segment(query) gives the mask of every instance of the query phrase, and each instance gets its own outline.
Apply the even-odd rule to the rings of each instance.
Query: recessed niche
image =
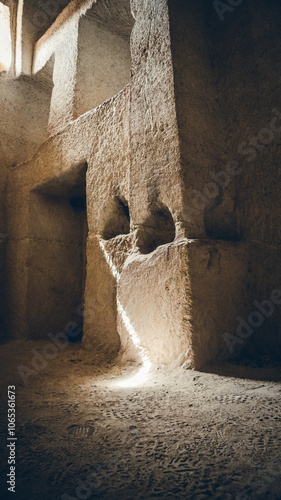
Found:
[[[242,235],[241,235],[238,227],[237,218],[231,202],[228,204],[226,199],[221,198],[212,205],[206,207],[204,213],[204,220],[205,230],[207,238],[225,241],[233,241],[233,242],[241,240]]]
[[[130,0],[99,0],[80,18],[79,25],[77,71],[75,95],[75,118],[95,108],[121,91],[130,82],[131,66],[130,37],[134,21],[131,13]]]
[[[124,199],[119,198],[115,197],[117,198],[112,199],[109,204],[103,215],[103,228],[101,232],[103,239],[108,240],[120,235],[129,234],[130,232],[130,218],[128,202]]]
[[[49,332],[54,334],[65,331],[70,341],[78,341],[82,339],[83,323],[83,317],[78,313],[84,300],[84,294],[86,275],[86,245],[88,233],[86,202],[86,176],[87,164],[82,164],[40,186],[30,194],[30,214],[29,235],[32,241],[28,261],[28,325],[30,338],[45,338]]]
[[[154,251],[158,247],[165,244],[173,242],[175,238],[175,227],[172,215],[168,208],[164,206],[162,206],[154,209],[141,227],[139,227],[137,235],[137,243],[139,250],[142,254],[148,254]]]

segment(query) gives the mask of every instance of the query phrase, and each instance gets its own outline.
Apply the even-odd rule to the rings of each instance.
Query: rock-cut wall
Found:
[[[7,195],[8,232],[7,251],[7,319],[11,334],[18,338],[45,338],[48,332],[69,330],[71,324],[83,331],[83,346],[109,359],[119,354],[119,359],[182,365],[199,368],[212,361],[225,359],[251,342],[255,349],[279,350],[280,340],[279,308],[254,336],[237,337],[237,320],[251,314],[254,300],[262,300],[279,286],[280,275],[278,236],[280,228],[276,176],[279,152],[277,136],[246,170],[240,154],[253,128],[267,124],[274,106],[276,128],[279,109],[277,86],[279,67],[277,62],[271,79],[268,75],[268,60],[273,64],[279,50],[275,42],[281,10],[276,1],[244,4],[222,22],[211,2],[130,0],[113,0],[87,4],[74,0],[36,45],[34,71],[40,70],[54,56],[54,88],[52,92],[48,139],[30,160],[10,171]],[[243,39],[247,39],[253,48],[251,61]],[[261,143],[268,141],[269,133],[261,130]],[[96,52],[89,51],[90,40],[97,42]],[[261,18],[268,21],[262,27]]]

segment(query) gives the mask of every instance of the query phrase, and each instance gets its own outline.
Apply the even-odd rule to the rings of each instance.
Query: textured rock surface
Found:
[[[124,306],[134,328],[141,340],[141,344],[153,362],[169,364],[184,364],[188,367],[201,367],[206,362],[227,356],[222,332],[234,333],[235,317],[246,309],[245,279],[249,258],[245,245],[205,240],[188,240],[179,243],[162,246],[150,255],[132,257],[126,261],[118,290],[118,299]],[[123,328],[120,332],[121,344],[126,353],[126,333]],[[224,318],[220,317],[224,310]]]
[[[85,240],[82,236],[81,217],[71,208],[70,199],[87,193],[87,215],[89,230],[89,244],[87,250],[87,259],[90,276],[91,261],[95,261],[96,255],[90,243],[91,236],[98,231],[103,232],[102,207],[107,204],[121,191],[123,195],[128,196],[128,178],[126,166],[128,143],[127,131],[128,109],[128,88],[111,102],[86,115],[44,144],[32,161],[12,170],[13,181],[9,188],[9,249],[8,266],[12,284],[7,291],[8,303],[12,319],[13,331],[27,335],[36,331],[40,337],[45,336],[50,327],[50,316],[52,316],[51,328],[62,328],[77,315],[76,309],[83,298],[81,289],[82,266],[81,257]],[[107,289],[107,283],[101,279],[96,289],[89,277],[86,283],[86,297],[88,287],[91,291],[89,297],[90,302],[95,304],[101,288]],[[115,134],[114,149],[109,161],[106,142],[101,135]],[[32,285],[44,281],[44,276],[53,276],[49,284],[45,282],[39,295]],[[13,259],[14,251],[25,265],[18,268]],[[87,337],[87,327],[91,331],[95,330],[95,319],[92,323],[85,325],[85,337]],[[34,293],[45,307],[34,306]],[[85,169],[84,164],[88,165],[86,189]],[[14,315],[13,311],[17,302],[18,315]],[[106,321],[103,330],[98,335],[106,333]],[[113,320],[111,330],[117,330]],[[71,290],[69,300],[67,289]],[[39,331],[40,322],[44,325]],[[119,155],[123,149],[124,156]],[[62,299],[65,292],[66,300]]]
[[[131,10],[128,0],[73,0],[37,42],[34,48],[33,76],[5,82],[9,95],[6,115],[11,107],[14,86],[19,86],[24,97],[27,88],[37,82],[32,94],[29,90],[29,113],[16,128],[14,111],[3,142],[12,135],[12,156],[6,153],[5,168],[23,160],[27,161],[10,170],[7,188],[7,267],[6,306],[10,335],[19,338],[44,338],[50,330],[64,330],[70,320],[83,328],[83,343],[88,349],[101,351],[108,360],[119,352],[123,359],[137,359],[145,352],[150,361],[200,367],[208,361],[230,356],[223,335],[236,333],[238,317],[247,317],[253,311],[253,301],[269,299],[272,290],[280,288],[280,207],[278,179],[280,109],[278,87],[280,71],[278,38],[281,10],[276,0],[244,3],[221,22],[212,4],[206,0],[194,3],[181,0],[131,0]],[[257,351],[280,349],[280,312],[277,306],[272,315],[247,342]],[[261,145],[245,152],[253,135],[260,137]],[[36,114],[34,135],[28,118]],[[25,146],[18,157],[18,147],[22,140]],[[268,77],[268,66],[275,68]],[[49,140],[46,135],[48,114]],[[80,305],[85,304],[83,319]]]
[[[1,173],[0,184],[0,226],[3,233],[5,230],[5,222],[4,218],[5,208],[5,193],[4,195],[8,167],[12,167],[32,157],[36,152],[42,142],[47,139],[47,130],[50,104],[51,94],[51,88],[45,88],[39,79],[30,77],[21,77],[15,80],[13,79],[6,79],[0,80],[0,101],[1,111],[0,134]]]
[[[229,364],[221,367],[217,373],[203,373],[189,370],[165,368],[152,370],[147,381],[140,386],[124,388],[118,385],[134,375],[136,371],[131,365],[126,368],[99,365],[82,350],[69,347],[58,352],[56,359],[48,360],[45,367],[29,377],[25,387],[17,366],[31,367],[34,353],[43,354],[47,341],[12,342],[2,347],[0,356],[1,376],[0,417],[3,422],[6,418],[6,392],[12,378],[17,388],[17,430],[19,438],[17,449],[17,499],[46,500],[90,495],[90,499],[127,500],[134,498],[145,500],[157,498],[182,500],[188,498],[226,500],[265,498],[279,500],[281,495],[280,472],[280,450],[281,438],[280,365],[273,368],[266,365],[261,368]],[[0,452],[1,487],[5,488],[7,451],[3,446]],[[3,426],[0,432],[1,438],[6,439],[6,430]]]
[[[129,38],[131,30],[129,30],[127,35],[121,35],[114,30],[114,24],[113,22],[111,30],[106,28],[106,23],[96,21],[94,16],[97,5],[95,5],[80,19],[78,31],[78,44],[77,71],[75,91],[75,118],[101,104],[115,95],[126,86],[130,79],[130,71],[131,63]],[[116,26],[122,26],[122,19],[118,23],[116,19]]]

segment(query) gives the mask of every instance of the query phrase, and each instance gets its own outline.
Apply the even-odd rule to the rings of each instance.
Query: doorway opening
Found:
[[[30,338],[45,338],[49,332],[55,333],[64,332],[70,341],[81,341],[83,333],[83,317],[81,313],[83,308],[86,273],[86,247],[88,232],[86,200],[86,178],[87,164],[83,164],[38,187],[31,195],[30,218],[30,229],[32,236],[30,247],[28,263],[29,270],[28,277],[28,328]]]

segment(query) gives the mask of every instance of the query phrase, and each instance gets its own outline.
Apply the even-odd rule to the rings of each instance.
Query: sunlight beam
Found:
[[[147,380],[148,374],[152,365],[149,357],[145,350],[141,345],[140,339],[131,322],[129,317],[124,308],[117,298],[117,309],[122,319],[123,324],[127,331],[131,340],[138,351],[140,355],[142,362],[142,366],[138,372],[133,376],[115,383],[117,385],[124,388],[128,387],[136,387],[141,385]],[[101,241],[99,241],[99,245],[103,252],[106,260],[110,268],[113,275],[118,283],[120,279],[121,275],[118,271],[106,249],[104,243]]]
[[[12,43],[11,39],[10,18],[10,11],[9,7],[4,5],[0,2],[0,71],[9,71],[12,61]]]

